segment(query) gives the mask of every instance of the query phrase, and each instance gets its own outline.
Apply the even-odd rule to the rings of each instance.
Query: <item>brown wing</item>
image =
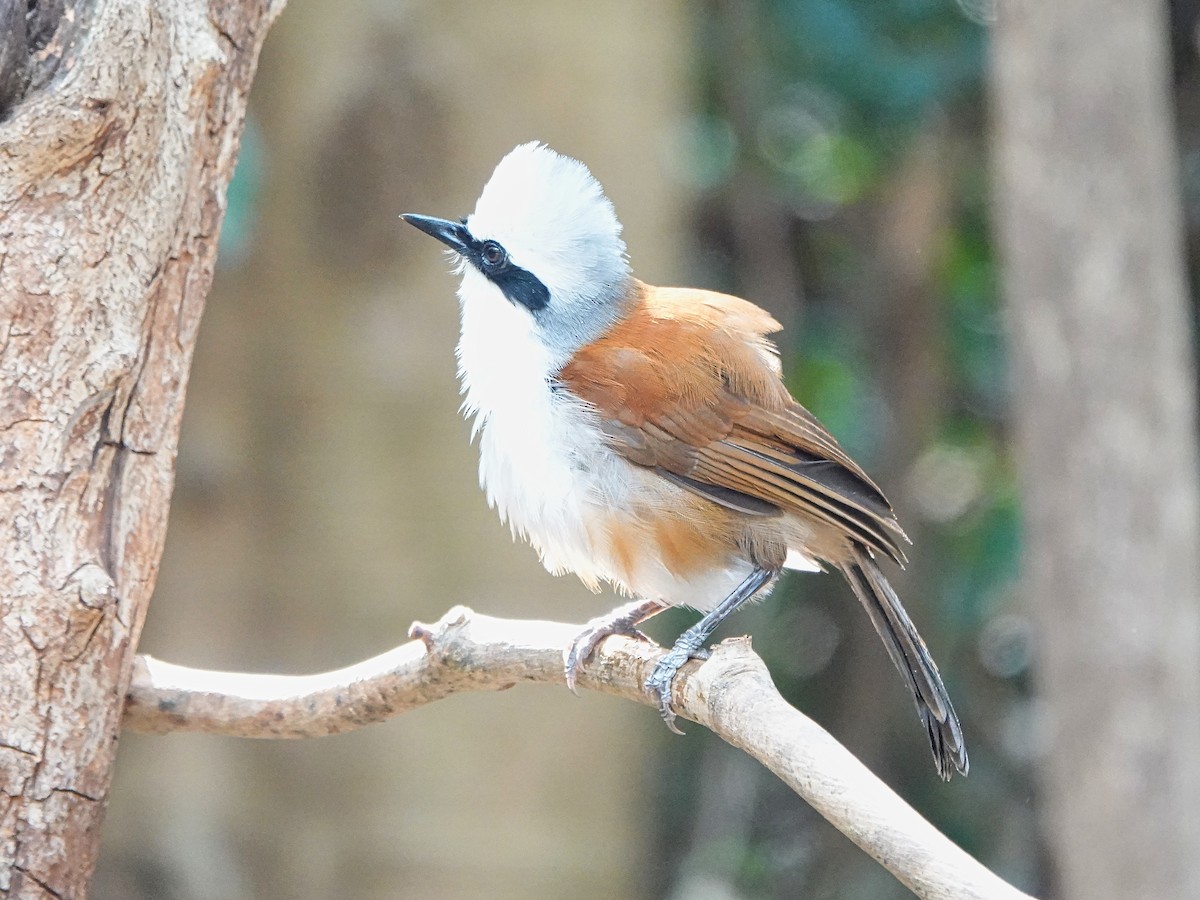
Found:
[[[864,545],[904,563],[900,541],[906,539],[885,496],[813,415],[793,400],[782,384],[772,348],[763,336],[779,327],[767,313],[739,298],[707,292],[639,286],[641,293],[631,313],[606,336],[581,350],[559,376],[562,385],[600,411],[612,446],[633,463],[655,469],[667,479],[724,506],[756,517],[790,511],[832,526]]]

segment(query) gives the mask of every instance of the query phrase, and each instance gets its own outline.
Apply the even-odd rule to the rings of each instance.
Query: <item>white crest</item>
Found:
[[[612,205],[586,166],[535,141],[517,146],[499,162],[465,225],[475,240],[494,240],[506,249],[513,264],[533,274],[550,291],[550,304],[536,316],[538,329],[553,358],[561,364],[581,345],[595,339],[618,319],[631,276],[620,225]],[[483,291],[485,280],[464,272],[463,300]]]
[[[612,288],[623,285],[629,274],[625,243],[620,239],[621,226],[602,188],[583,163],[561,155],[541,143],[531,142],[517,146],[500,161],[484,189],[466,225],[475,238],[496,240],[506,248],[516,264],[533,272],[554,293],[555,289],[571,291],[579,285],[564,281],[564,276],[572,276]]]

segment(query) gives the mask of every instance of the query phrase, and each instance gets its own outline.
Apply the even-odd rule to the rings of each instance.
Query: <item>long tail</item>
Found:
[[[852,557],[840,565],[841,570],[868,613],[893,662],[913,694],[919,715],[928,732],[936,767],[940,776],[948,781],[955,769],[966,775],[969,764],[961,727],[935,663],[898,597],[868,549],[856,543]]]

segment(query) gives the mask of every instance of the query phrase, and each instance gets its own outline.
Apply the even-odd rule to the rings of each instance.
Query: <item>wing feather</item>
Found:
[[[581,349],[557,377],[561,385],[597,409],[612,447],[634,464],[654,469],[672,482],[725,507],[761,517],[777,509],[828,524],[866,547],[904,563],[901,541],[907,541],[885,496],[818,420],[791,397],[779,378],[778,362],[765,335],[779,327],[769,315],[743,300],[710,292],[640,286],[630,313],[605,336]]]
[[[773,467],[758,465],[751,455],[718,453],[701,452],[701,461],[693,474],[702,480],[731,481],[740,490],[770,500],[786,510],[799,511],[835,527],[869,547],[904,562],[904,555],[893,539],[874,523],[872,518],[847,505],[840,504],[835,496],[810,489]]]

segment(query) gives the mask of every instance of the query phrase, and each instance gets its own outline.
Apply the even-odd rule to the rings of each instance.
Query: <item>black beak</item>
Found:
[[[404,214],[400,217],[406,222],[447,245],[451,249],[459,253],[465,252],[471,244],[471,237],[465,226],[461,223],[417,214]]]

